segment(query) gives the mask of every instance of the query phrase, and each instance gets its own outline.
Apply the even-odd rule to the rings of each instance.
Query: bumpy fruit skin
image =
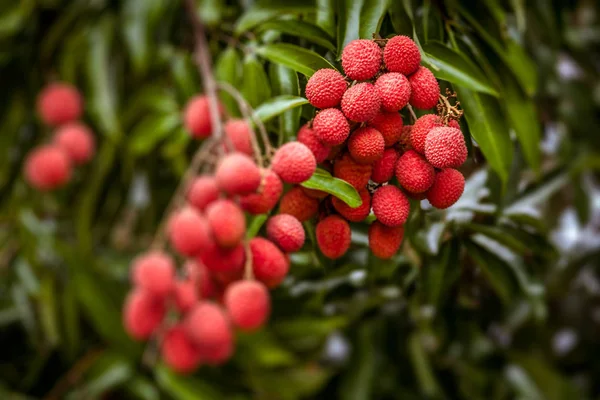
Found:
[[[383,156],[383,154],[385,147],[385,142],[383,137],[379,131],[371,127],[362,127],[353,132],[348,141],[348,149],[353,159],[357,162],[363,164],[372,164]]]
[[[230,200],[224,199],[220,199],[209,205],[206,210],[206,217],[210,225],[213,236],[218,245],[225,248],[231,248],[237,246],[245,234],[246,230],[246,222],[244,213],[237,204]]]
[[[283,185],[278,175],[270,169],[261,168],[262,181],[257,193],[249,194],[240,198],[240,206],[246,211],[252,214],[261,214],[268,213],[277,203],[283,191]]]
[[[334,107],[338,106],[344,93],[347,88],[347,84],[343,76],[337,71],[333,69],[320,69],[313,74],[307,83],[305,93],[308,100],[314,107],[322,109]]]
[[[269,293],[265,285],[256,281],[239,281],[230,285],[226,290],[224,297],[224,303],[233,324],[244,331],[254,331],[261,327],[266,321],[270,313],[271,303]]]
[[[54,135],[53,142],[60,147],[66,152],[73,164],[78,165],[86,163],[93,157],[95,150],[95,142],[94,137],[90,129],[82,123],[73,122],[60,127]]]
[[[382,58],[382,50],[376,43],[370,40],[362,39],[350,41],[343,50],[342,55],[342,67],[347,77],[352,80],[362,81],[371,79],[380,69]]]
[[[183,374],[189,373],[195,369],[200,365],[201,358],[199,350],[192,342],[186,333],[185,328],[180,323],[167,330],[162,339],[161,348],[161,356],[165,363],[176,372]]]
[[[251,139],[251,129],[248,123],[242,119],[230,119],[224,124],[223,128],[225,133],[229,139],[235,151],[252,156],[253,154]],[[226,145],[226,149],[230,150]]]
[[[320,141],[313,129],[312,129],[306,124],[299,129],[297,134],[297,138],[298,142],[302,143],[310,149],[313,154],[315,158],[317,163],[321,163],[326,160],[330,153],[331,149]]]
[[[402,116],[397,112],[392,112],[381,111],[367,124],[380,132],[384,139],[385,147],[389,147],[398,142],[402,134],[403,124]]]
[[[210,175],[202,175],[194,178],[194,179],[191,183],[187,193],[187,200],[190,205],[200,211],[204,211],[207,206],[218,199],[220,195],[219,189],[215,178]]]
[[[302,190],[308,197],[316,199],[321,200],[325,198],[329,195],[328,193],[317,189],[311,189],[303,187],[301,187]]]
[[[317,163],[315,157],[310,149],[302,143],[298,142],[289,142],[280,147],[275,153],[271,162],[271,167],[279,176],[284,182],[292,184],[299,184],[309,179],[315,171]]]
[[[43,191],[52,190],[60,187],[67,183],[71,177],[72,169],[71,164],[67,155],[62,148],[55,145],[45,145],[35,149],[28,154],[25,163],[25,178],[30,185],[36,189]]]
[[[410,209],[410,203],[406,197],[399,188],[391,185],[387,185],[379,188],[373,195],[372,202],[373,211],[378,220],[385,225],[391,227],[403,225],[406,221],[408,217]]]
[[[135,285],[146,290],[156,296],[161,297],[167,296],[173,288],[175,272],[175,267],[173,261],[170,256],[163,252],[159,251],[151,251],[134,258],[131,272],[133,281]]]
[[[268,238],[274,243],[283,251],[287,253],[291,252],[295,252],[301,249],[304,244],[305,238],[305,231],[300,221],[294,216],[287,214],[279,214],[270,218],[267,224],[266,229]]]
[[[449,126],[445,127],[438,127],[431,130],[426,139],[425,144],[425,156],[430,163],[435,167],[440,169],[447,168],[456,168],[460,166],[466,161],[468,152],[462,132],[458,129]]]
[[[249,243],[252,256],[252,265],[255,278],[270,288],[276,287],[283,281],[289,270],[289,261],[274,243],[266,239],[259,237],[254,237]]]
[[[375,83],[375,89],[377,94],[381,101],[381,108],[386,111],[390,112],[399,111],[407,105],[409,101],[411,93],[411,87],[407,78],[400,73],[390,72],[380,76]]]
[[[249,156],[241,153],[232,153],[225,156],[218,164],[215,172],[215,176],[219,189],[230,195],[246,195],[254,192],[259,188],[261,181],[261,176],[259,168]]]
[[[358,222],[362,221],[367,218],[370,212],[371,206],[371,196],[368,190],[366,188],[359,191],[360,196],[362,201],[361,205],[355,208],[351,207],[338,198],[333,196],[332,197],[332,203],[335,209],[347,220],[353,222]]]
[[[198,300],[198,293],[196,285],[191,279],[187,279],[175,282],[173,293],[173,298],[175,305],[177,309],[180,313],[184,313],[188,311],[195,305]]]
[[[199,95],[191,98],[186,105],[184,112],[184,126],[194,138],[205,138],[210,136],[212,132],[212,124],[210,114],[210,110],[208,97],[203,95]],[[221,104],[218,105],[220,114],[223,114],[223,108]]]
[[[435,171],[432,165],[414,150],[410,150],[401,155],[396,164],[395,173],[396,177],[401,186],[406,190],[412,193],[422,193],[428,190],[433,183],[435,176]]]
[[[147,290],[140,288],[136,288],[128,295],[124,304],[123,315],[123,322],[125,329],[130,336],[137,340],[144,340],[149,338],[164,318],[166,310],[164,299],[153,295]]]
[[[170,217],[168,225],[168,233],[170,242],[175,250],[181,254],[187,256],[194,256],[203,250],[211,241],[211,229],[206,218],[193,208],[188,206],[175,213]]]
[[[403,226],[389,227],[376,220],[371,225],[368,232],[369,246],[375,256],[382,259],[388,259],[394,256],[399,249],[403,239],[404,234],[404,230]]]
[[[205,299],[211,298],[215,296],[218,288],[211,275],[207,267],[202,263],[192,260],[187,260],[183,267],[189,280],[194,282],[197,292],[200,296],[200,298]]]
[[[445,169],[437,173],[433,184],[427,193],[427,198],[431,204],[433,206],[439,209],[444,209],[449,207],[456,203],[464,191],[465,181],[464,177],[458,170],[452,169]]]
[[[63,83],[54,83],[46,86],[39,95],[37,102],[37,110],[43,122],[49,125],[61,125],[78,119],[82,115],[83,101],[80,94],[76,88],[71,85]]]
[[[330,215],[317,224],[315,233],[318,245],[321,251],[327,258],[334,259],[342,257],[349,249],[351,241],[351,232],[349,224],[342,217],[335,215]]]
[[[399,141],[398,142],[402,151],[412,150],[411,137],[412,125],[406,125],[404,126],[403,126]]]
[[[425,67],[421,66],[417,71],[408,77],[411,88],[410,104],[414,107],[420,109],[430,109],[436,106],[439,97],[440,91],[439,85],[435,77],[431,71]]]
[[[372,170],[372,166],[357,163],[348,152],[335,162],[334,167],[334,176],[349,183],[354,187],[359,190],[366,186],[371,176]]]
[[[212,274],[227,273],[225,274],[238,275],[243,269],[245,258],[245,253],[243,245],[240,244],[232,249],[226,249],[219,246],[216,242],[212,241],[199,255],[199,259]]]
[[[287,193],[283,195],[280,202],[279,211],[280,214],[289,214],[295,217],[302,222],[309,220],[316,215],[318,211],[319,201],[306,195],[303,191],[302,188],[297,186],[290,189]]]
[[[382,158],[373,164],[373,169],[371,177],[372,181],[379,184],[387,182],[394,176],[395,166],[399,156],[398,152],[393,148],[389,148],[384,151]]]
[[[424,154],[425,150],[425,141],[429,133],[433,128],[437,127],[442,126],[440,119],[437,115],[433,114],[427,114],[422,116],[417,119],[412,127],[410,134],[410,139],[411,147],[420,154]]]
[[[198,350],[203,361],[210,364],[219,364],[227,360],[231,356],[233,349],[233,336],[229,322],[223,309],[219,306],[211,302],[204,301],[197,304],[186,316],[183,322],[184,330],[187,335]]]
[[[418,69],[420,64],[421,58],[419,50],[415,42],[407,36],[400,35],[390,38],[387,42],[383,52],[383,57],[386,68],[391,72],[396,72],[405,75],[410,75]]]
[[[375,118],[381,107],[381,102],[374,86],[370,83],[363,82],[355,85],[349,88],[343,95],[341,103],[341,108],[345,117],[354,122],[365,122]]]
[[[350,126],[344,114],[339,109],[333,108],[329,108],[321,111],[316,115],[313,121],[313,129],[318,139],[327,146],[334,146],[342,144],[347,138],[350,132]]]

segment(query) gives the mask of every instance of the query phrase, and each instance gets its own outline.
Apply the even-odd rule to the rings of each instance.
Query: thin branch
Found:
[[[245,241],[244,244],[245,251],[246,255],[246,260],[244,270],[244,279],[249,280],[254,280],[253,263],[252,257],[252,253],[249,245],[249,241]]]
[[[408,105],[406,106],[409,111],[410,114],[413,120],[413,124],[418,119],[411,105],[410,104],[406,104]]]

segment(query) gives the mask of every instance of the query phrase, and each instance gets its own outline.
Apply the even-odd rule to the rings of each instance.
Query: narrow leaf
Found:
[[[257,53],[271,62],[278,63],[288,67],[309,77],[319,69],[326,68],[335,69],[335,67],[318,54],[314,52],[295,45],[283,43],[276,43],[263,46],[256,49]]]
[[[162,364],[155,368],[156,378],[160,387],[173,398],[177,400],[218,400],[224,398],[214,387],[203,381],[193,377],[188,377],[175,373]]]
[[[318,26],[324,30],[329,36],[334,37],[336,33],[335,16],[335,0],[317,0],[316,22]]]
[[[235,87],[238,87],[239,82],[239,78],[242,72],[241,64],[242,65],[241,58],[237,50],[233,47],[227,47],[218,57],[216,61],[214,70],[217,81],[225,82],[230,84]],[[221,100],[229,113],[237,116],[239,113],[237,103],[231,95],[223,91],[222,90],[219,94]]]
[[[300,96],[300,86],[297,73],[293,70],[279,64],[271,64],[269,70],[269,74],[274,95],[283,95]],[[296,107],[286,111],[279,117],[279,133],[280,131],[279,145],[291,137],[296,134],[299,128],[301,113],[301,107]]]
[[[338,25],[337,40],[338,54],[341,54],[342,49],[351,41],[359,38],[361,11],[364,1],[365,0],[338,0]]]
[[[285,19],[287,20],[274,20],[266,22],[260,25],[258,31],[274,30],[286,34],[296,36],[305,39],[334,52],[336,49],[329,34],[320,28],[304,21],[292,20]]]
[[[338,198],[343,201],[352,208],[358,207],[362,204],[362,200],[355,188],[347,182],[340,179],[315,172],[311,178],[301,184],[303,187],[320,190],[328,193]]]
[[[267,100],[271,95],[270,85],[262,64],[254,55],[248,55],[244,60],[241,92],[244,97],[252,107],[255,107]]]
[[[359,37],[365,39],[371,39],[374,33],[378,33],[382,22],[386,14],[392,0],[364,0],[364,4],[361,11]]]
[[[295,108],[308,103],[308,100],[302,97],[286,95],[282,95],[273,98],[265,102],[255,109],[256,116],[264,122],[266,122],[288,110]]]

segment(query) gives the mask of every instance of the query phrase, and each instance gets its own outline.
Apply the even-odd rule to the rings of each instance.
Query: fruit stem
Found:
[[[456,93],[451,93],[449,89],[446,89],[446,96],[439,94],[439,103],[437,107],[442,121],[446,125],[450,120],[454,120],[458,121],[463,115],[463,110],[459,110],[460,102],[456,101],[455,105],[453,107],[449,102],[448,98],[457,98]]]
[[[246,255],[246,260],[244,270],[244,278],[251,281],[254,280],[254,275],[252,265],[252,253],[249,245],[249,241],[246,240],[244,243],[244,247]]]
[[[417,119],[418,119],[414,111],[414,110],[410,104],[406,104],[408,105],[406,106],[409,111],[410,115],[411,115],[413,124],[414,124]]]

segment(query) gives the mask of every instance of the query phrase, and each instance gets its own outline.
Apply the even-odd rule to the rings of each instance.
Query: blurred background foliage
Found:
[[[313,113],[302,96],[307,77],[321,67],[340,67],[339,53],[352,39],[406,34],[418,41],[425,63],[446,86],[457,92],[466,117],[460,124],[469,139],[470,158],[463,170],[468,179],[464,197],[448,211],[413,211],[402,250],[394,259],[383,262],[368,255],[365,226],[354,226],[352,251],[339,262],[326,261],[310,244],[293,258],[292,276],[273,294],[274,310],[270,325],[259,333],[239,336],[235,359],[222,368],[203,367],[191,377],[179,377],[152,359],[153,351],[129,340],[121,325],[120,309],[128,284],[128,264],[132,256],[147,247],[165,208],[197,145],[182,130],[180,112],[187,99],[202,90],[192,58],[193,43],[188,19],[179,0],[19,0],[0,3],[0,62],[2,86],[0,115],[0,395],[1,399],[160,399],[286,399],[315,398],[366,399],[600,399],[600,279],[600,189],[597,172],[600,165],[600,6],[592,0],[474,1],[349,0],[197,1],[197,11],[205,23],[217,78],[238,88],[268,127],[273,143],[287,142]],[[20,176],[27,150],[49,138],[35,115],[36,94],[45,83],[59,78],[82,89],[86,102],[85,120],[98,133],[98,157],[66,189],[43,195],[27,187]],[[221,96],[231,116],[240,115],[231,96]]]

